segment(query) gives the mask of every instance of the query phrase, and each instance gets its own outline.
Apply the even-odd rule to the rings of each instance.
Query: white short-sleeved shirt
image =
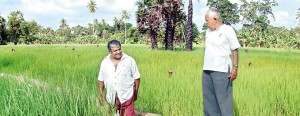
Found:
[[[236,36],[236,34],[233,28],[227,25],[223,24],[218,29],[213,31],[209,29],[206,32],[205,42],[205,46],[204,63],[203,70],[207,70],[223,72],[228,72],[229,69],[228,68],[232,69],[232,65],[231,56],[232,50],[236,49],[240,47],[240,45]]]
[[[109,103],[114,104],[115,102],[115,98],[116,92],[121,103],[123,103],[130,99],[133,95],[134,91],[133,86],[134,88],[134,80],[140,78],[140,74],[136,63],[134,59],[131,57],[123,53],[121,60],[118,64],[116,71],[114,65],[110,58],[110,54],[104,58],[102,62],[101,63],[100,69],[98,77],[98,80],[104,82],[105,87],[107,90],[106,98]]]

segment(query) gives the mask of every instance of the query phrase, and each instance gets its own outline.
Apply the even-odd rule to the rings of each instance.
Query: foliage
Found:
[[[166,23],[165,25],[166,30],[165,35],[165,50],[173,50],[173,46],[174,36],[176,26],[177,26],[185,22],[186,16],[186,15],[183,10],[183,6],[184,7],[181,0],[162,0],[162,9],[163,19]]]
[[[220,13],[222,20],[224,24],[228,24],[229,25],[239,23],[240,20],[239,19],[240,16],[238,14],[238,4],[236,3],[232,3],[228,0],[208,0],[207,5],[207,6],[212,7],[214,7],[218,9]]]
[[[268,39],[268,32],[267,28],[269,27],[270,22],[268,19],[268,15],[271,15],[274,19],[274,15],[272,12],[272,7],[278,5],[274,0],[253,1],[250,2],[250,3],[245,0],[242,0],[242,4],[240,8],[240,13],[243,18],[243,26],[244,30],[249,30],[250,36],[255,41],[256,47],[266,47]]]
[[[3,32],[6,26],[6,21],[1,15],[0,17],[0,34]]]
[[[162,25],[163,24],[162,19],[162,7],[157,2],[149,0],[140,0],[136,3],[138,6],[138,10],[136,11],[137,23],[138,28],[140,33],[143,34],[149,35],[151,39],[151,49],[158,49],[157,41],[157,37],[158,33],[157,33]]]
[[[251,1],[250,3],[245,0],[242,0],[242,4],[240,7],[240,13],[243,18],[243,22],[244,26],[249,26],[251,30],[256,31],[258,32],[263,31],[268,27],[270,22],[268,19],[268,15],[271,15],[275,20],[274,15],[272,12],[272,7],[279,5],[273,0],[269,0],[255,1]]]
[[[115,32],[115,34],[121,30],[121,28],[122,20],[117,18],[118,17],[114,17],[113,22],[114,20],[114,25],[113,26],[115,30],[114,34]]]
[[[71,34],[70,36],[71,32],[71,29],[69,27],[69,25],[68,25],[66,20],[64,19],[61,20],[60,28],[55,32],[57,36],[58,34],[59,37],[61,42],[66,43],[71,40],[70,38]]]
[[[174,38],[175,47],[179,47],[183,50],[189,51],[190,50],[186,50],[186,46],[187,40],[186,36],[187,32],[187,24],[183,23],[182,24],[176,27],[175,32],[175,38],[174,36],[175,40]],[[192,29],[192,42],[197,43],[196,41],[198,40],[195,40],[199,34],[199,32],[196,24],[194,23],[193,22]]]
[[[28,44],[33,42],[36,38],[36,36],[40,29],[40,27],[37,23],[37,22],[33,20],[29,22],[25,21],[24,20],[21,24],[21,32],[24,39],[24,42],[22,43],[26,43]]]
[[[276,48],[288,48],[299,49],[300,40],[299,36],[300,36],[299,30],[300,31],[299,27],[289,30],[284,27],[275,27],[269,26],[267,29],[267,31],[259,32],[261,33],[257,34],[248,30],[248,28],[244,28],[238,31],[238,38],[243,47],[257,47]]]
[[[22,12],[17,10],[18,11],[13,11],[9,14],[8,19],[8,24],[9,30],[13,39],[14,44],[17,45],[19,38],[19,37],[21,34],[21,29],[20,27],[22,22],[24,21],[23,14]]]
[[[6,44],[6,36],[4,35],[6,35],[5,31],[6,33],[6,21],[1,15],[0,18],[0,45],[5,44]]]
[[[183,5],[180,0],[165,0],[155,1],[145,0],[141,0],[137,2],[138,7],[138,11],[136,12],[139,31],[144,34],[146,33],[149,34],[151,42],[151,49],[157,49],[157,38],[159,35],[159,29],[161,29],[161,27],[165,28],[165,36],[164,34],[165,39],[163,43],[165,44],[165,50],[173,50],[173,43],[175,35],[174,36],[175,32],[176,26],[179,26],[185,22],[186,17],[183,11]]]

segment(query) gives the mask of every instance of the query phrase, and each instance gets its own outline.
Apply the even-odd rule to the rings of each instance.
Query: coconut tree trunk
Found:
[[[192,0],[189,0],[188,13],[187,29],[187,35],[185,48],[187,51],[191,51],[192,49],[192,43],[193,39],[192,37],[193,33],[192,28],[192,23],[193,9]]]
[[[14,45],[17,45],[18,41],[18,38],[16,33],[18,32],[14,32],[14,37],[13,41]]]
[[[158,49],[157,40],[157,35],[156,31],[152,30],[150,31],[151,45],[151,49],[153,50]]]
[[[175,29],[173,25],[174,25],[173,22],[173,17],[171,14],[170,17],[167,18],[166,30],[165,37],[165,50],[173,50],[173,45],[174,35]]]
[[[127,43],[126,30],[126,22],[125,24],[125,34],[124,32],[125,36],[125,45]]]

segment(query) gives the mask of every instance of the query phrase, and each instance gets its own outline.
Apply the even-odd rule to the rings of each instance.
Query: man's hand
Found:
[[[135,79],[134,84],[134,94],[133,98],[134,96],[134,101],[136,101],[138,96],[138,92],[140,81],[140,79]]]
[[[238,49],[234,49],[233,51],[232,49],[233,58],[233,62],[234,66],[231,72],[230,71],[230,75],[228,77],[230,80],[231,81],[235,80],[238,74],[238,64],[237,66],[238,62]]]
[[[136,101],[138,96],[138,90],[134,90],[134,101]]]
[[[101,101],[106,101],[106,95],[104,94],[103,96],[104,82],[100,81],[98,81],[98,85],[99,95]]]
[[[106,98],[106,94],[102,95],[101,93],[99,97],[101,102],[107,102]]]
[[[235,80],[237,76],[238,72],[238,70],[235,66],[232,71],[231,71],[229,76],[228,77],[230,80],[231,81]]]

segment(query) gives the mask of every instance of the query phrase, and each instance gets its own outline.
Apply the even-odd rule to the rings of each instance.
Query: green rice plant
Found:
[[[110,110],[110,106],[99,101],[98,97],[97,82],[97,77],[101,60],[109,53],[105,45],[25,45],[23,46],[0,46],[0,89],[1,93],[0,100],[0,111],[0,115],[105,115],[113,115],[115,112]],[[193,52],[176,51],[149,50],[146,45],[122,45],[123,52],[133,57],[137,62],[141,75],[141,82],[138,99],[135,103],[136,109],[146,112],[150,112],[167,116],[180,116],[184,115],[193,116],[203,115],[202,82],[202,71],[204,48],[196,47]],[[300,100],[298,97],[300,93],[299,86],[300,88],[300,52],[295,50],[267,49],[248,48],[248,52],[244,52],[244,48],[240,48],[239,51],[240,56],[239,61],[238,78],[233,82],[234,94],[234,109],[235,115],[249,116],[258,115],[298,115]],[[22,77],[24,81],[18,81]],[[11,49],[15,49],[14,53]]]
[[[114,114],[110,112],[108,106],[98,100],[98,97],[91,94],[88,94],[79,88],[74,89],[70,89],[67,87],[61,87],[58,89],[55,85],[42,86],[44,87],[39,86],[39,87],[30,81],[26,80],[22,82],[19,80],[9,76],[0,78],[1,82],[1,86],[0,87],[3,93],[0,98],[3,105],[0,106],[1,111],[0,114],[3,115],[9,115],[7,114],[14,115],[110,115]]]

